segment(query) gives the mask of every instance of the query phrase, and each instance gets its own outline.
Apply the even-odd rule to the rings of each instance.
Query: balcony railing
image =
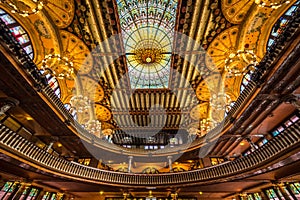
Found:
[[[300,122],[298,122],[284,130],[283,133],[277,136],[251,154],[233,161],[224,163],[207,168],[184,172],[148,175],[142,174],[135,174],[116,172],[104,170],[83,165],[73,162],[67,161],[61,158],[50,154],[36,146],[2,124],[0,124],[0,147],[10,153],[37,165],[40,167],[69,178],[85,180],[86,181],[103,182],[111,184],[124,185],[160,186],[174,184],[191,184],[209,181],[221,178],[237,176],[249,171],[263,166],[283,155],[288,151],[299,148],[300,144]]]

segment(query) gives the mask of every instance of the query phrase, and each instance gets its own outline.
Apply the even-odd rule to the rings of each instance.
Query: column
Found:
[[[274,187],[276,188],[281,192],[285,200],[294,200],[291,198],[290,197],[287,193],[284,188],[284,184],[283,183],[279,183]]]
[[[25,190],[26,190],[26,188],[30,187],[31,184],[30,183],[22,182],[21,184],[20,182],[20,187],[18,189],[16,193],[13,197],[13,199],[20,199],[20,198]],[[30,191],[27,191],[28,194]]]
[[[172,166],[172,156],[168,156],[167,159],[168,159],[168,163],[170,171],[171,173],[173,171]]]
[[[64,193],[57,193],[56,198],[57,200],[61,200],[64,195]]]
[[[128,160],[129,158],[128,163],[128,173],[132,172],[131,171],[132,164],[133,156],[128,156]]]
[[[40,191],[36,199],[37,200],[42,200],[43,196],[45,195],[46,191],[42,190],[43,191]]]

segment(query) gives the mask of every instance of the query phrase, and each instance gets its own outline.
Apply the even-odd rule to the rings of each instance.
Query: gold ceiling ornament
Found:
[[[75,1],[73,0],[65,0],[61,1],[55,0],[47,0],[47,5],[45,6],[45,10],[51,17],[56,26],[60,28],[67,28],[72,22],[74,18],[75,12]]]
[[[102,100],[103,99],[105,94],[104,95],[104,90],[102,86],[97,82],[91,78],[90,78],[86,76],[79,76],[80,81],[83,89],[82,90],[82,95],[87,96],[90,100],[94,102],[98,102]]]
[[[23,17],[27,17],[30,15],[36,14],[42,10],[47,2],[48,1],[42,0],[23,1],[15,0],[5,0],[7,1],[3,1],[11,8],[11,12],[14,13],[18,14]]]
[[[250,9],[253,4],[253,1],[249,0],[222,0],[221,3],[222,12],[227,20],[232,23],[234,24],[238,24],[242,23]]]
[[[60,79],[65,79],[63,78],[69,79],[73,79],[73,76],[75,71],[74,67],[74,63],[66,57],[59,54],[49,54],[45,56],[46,57],[42,60],[42,64],[41,69],[45,71],[45,73],[49,73],[53,76]]]
[[[103,121],[106,122],[110,120],[112,116],[112,114],[110,110],[104,106],[99,104],[95,104],[95,109],[96,117],[99,121]]]
[[[279,8],[285,4],[288,4],[292,1],[286,0],[288,1],[284,0],[255,0],[255,2],[259,7],[266,8],[278,9]]]
[[[213,93],[218,93],[221,89],[223,92],[224,88],[223,89],[224,85],[223,80],[224,82],[222,75],[219,73],[215,73],[211,75],[202,80],[199,84],[196,89],[196,95],[199,100],[204,101],[210,101],[211,95]]]
[[[225,59],[225,70],[230,74],[228,75],[237,76],[242,76],[246,74],[249,70],[254,70],[257,65],[259,64],[257,56],[252,52],[254,51],[246,50],[238,50],[238,51],[230,53],[228,57],[228,58]]]
[[[69,60],[73,62],[74,71],[79,74],[86,74],[90,72],[93,66],[93,60],[91,52],[83,41],[73,34],[67,31],[61,30],[63,31],[60,31],[61,38],[62,40],[63,56],[68,57]]]
[[[238,34],[239,30],[237,26],[234,26],[221,32],[212,42],[209,46],[207,50],[208,55],[206,59],[206,65],[211,71],[216,72],[222,73],[224,70],[225,65],[224,60],[228,58],[231,54],[236,52],[237,51],[236,46]]]
[[[208,114],[209,104],[208,102],[203,102],[205,103],[202,103],[196,106],[191,110],[190,114],[191,118],[195,120],[199,120],[203,118],[207,118]]]
[[[198,85],[196,89],[196,95],[199,100],[204,101],[209,101],[210,97],[210,92],[207,85],[205,80],[202,80]]]

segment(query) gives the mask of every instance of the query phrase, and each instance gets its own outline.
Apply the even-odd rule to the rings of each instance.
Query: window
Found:
[[[266,190],[265,191],[266,194],[270,200],[281,200],[282,195],[280,191],[276,189],[271,188]]]
[[[9,198],[13,192],[19,188],[20,184],[19,182],[6,182],[2,188],[0,194],[0,196],[1,200],[5,200],[9,199]]]
[[[31,188],[30,192],[26,200],[35,200],[36,199],[39,192],[39,189],[35,188]]]
[[[296,3],[288,9],[277,21],[274,25],[271,31],[271,33],[269,37],[269,39],[267,43],[267,50],[270,50],[270,48],[274,43],[277,37],[279,37],[283,32],[286,26],[289,22],[290,18],[294,15],[295,11],[298,9],[300,2],[299,0]]]
[[[300,199],[300,183],[291,183],[290,182],[289,187],[295,196],[299,199]]]
[[[34,57],[32,44],[30,39],[27,33],[19,23],[11,16],[2,9],[0,9],[0,16],[1,20],[5,23],[11,32],[12,34],[20,44],[31,59]]]
[[[147,89],[168,88],[168,83],[169,81],[172,45],[174,34],[174,30],[176,17],[177,4],[177,0],[150,1],[128,0],[117,0],[117,6],[122,32],[123,41],[124,45],[127,62],[129,76],[132,89]]]

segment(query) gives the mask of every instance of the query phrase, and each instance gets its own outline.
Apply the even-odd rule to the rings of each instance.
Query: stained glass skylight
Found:
[[[177,6],[177,0],[117,0],[119,17],[122,30],[122,35],[126,53],[127,63],[129,76],[132,89],[168,88],[170,69],[171,55]]]

